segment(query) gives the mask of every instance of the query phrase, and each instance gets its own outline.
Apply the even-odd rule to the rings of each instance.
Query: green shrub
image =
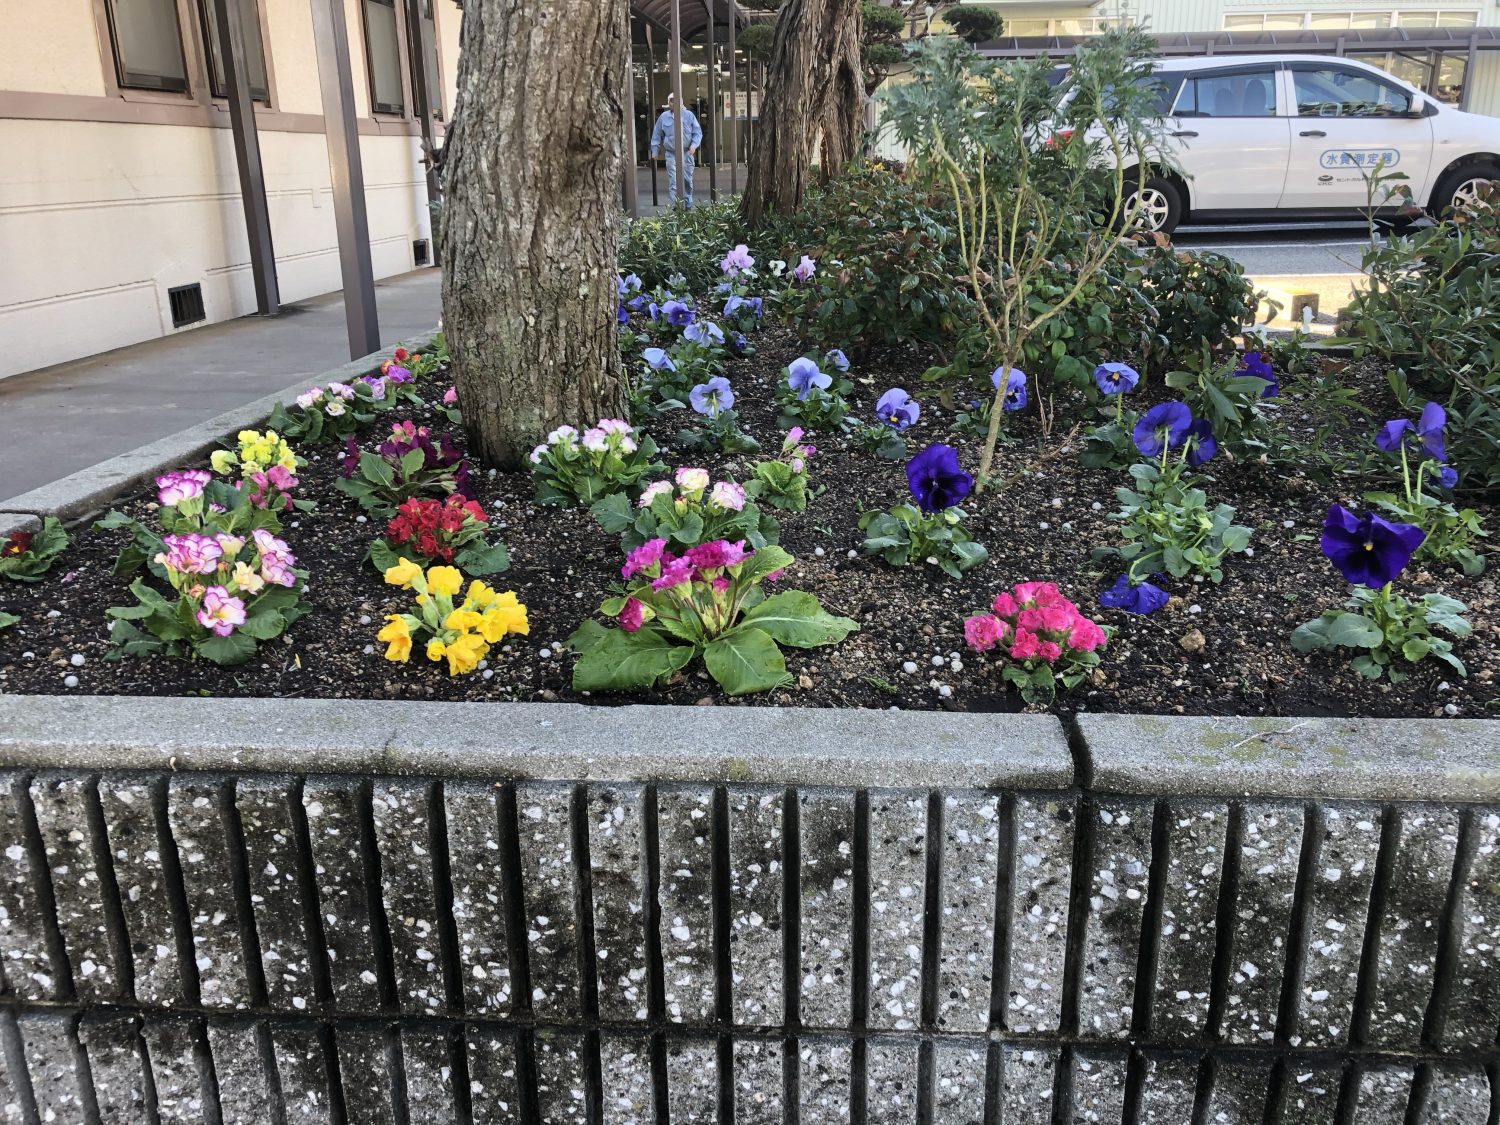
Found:
[[[655,216],[637,219],[624,218],[621,234],[619,268],[625,274],[636,273],[648,290],[667,283],[668,278],[680,274],[686,278],[686,290],[699,293],[721,279],[720,261],[736,243],[747,242],[736,199],[726,199],[716,203],[700,204],[690,209],[673,208]],[[759,257],[760,247],[752,242],[752,247]]]
[[[794,263],[803,253],[815,259],[819,270],[809,283],[790,292],[783,301],[782,314],[807,339],[819,345],[861,350],[871,345],[913,341],[940,347],[950,346],[964,325],[974,320],[972,304],[959,283],[958,272],[964,268],[955,239],[952,206],[940,193],[920,190],[880,165],[862,165],[808,196],[799,215],[765,224],[756,245],[763,250],[776,249],[775,256]]]
[[[1353,344],[1357,358],[1373,358],[1384,364],[1394,395],[1406,411],[1415,412],[1427,399],[1440,402],[1448,409],[1447,448],[1450,464],[1460,473],[1459,489],[1500,490],[1500,345],[1500,210],[1483,205],[1409,235],[1393,237],[1366,250],[1363,265],[1372,282],[1368,291],[1358,294],[1345,314],[1347,341]]]

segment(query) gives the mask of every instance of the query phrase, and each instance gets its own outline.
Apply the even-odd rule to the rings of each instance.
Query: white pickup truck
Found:
[[[1339,57],[1299,55],[1161,59],[1155,64],[1151,80],[1161,91],[1163,142],[1179,171],[1148,168],[1132,201],[1140,226],[1169,234],[1180,222],[1348,216],[1363,211],[1368,203],[1367,175],[1377,167],[1403,174],[1415,204],[1437,214],[1474,199],[1490,181],[1500,179],[1500,119],[1464,112],[1441,103],[1371,65]]]

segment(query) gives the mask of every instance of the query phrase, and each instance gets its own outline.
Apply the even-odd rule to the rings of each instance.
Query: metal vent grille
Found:
[[[201,285],[195,282],[194,284],[170,288],[168,294],[173,327],[180,327],[196,323],[207,319]]]
[[[418,239],[413,242],[414,265],[419,266],[425,266],[429,264],[430,260],[430,254],[429,241],[426,239]]]

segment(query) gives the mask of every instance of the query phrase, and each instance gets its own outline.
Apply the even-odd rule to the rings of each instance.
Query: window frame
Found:
[[[1221,67],[1211,67],[1184,72],[1182,81],[1167,116],[1185,118],[1193,120],[1260,120],[1273,119],[1280,116],[1281,81],[1280,74],[1285,68],[1285,63],[1250,63]],[[1204,79],[1222,78],[1265,73],[1271,74],[1270,93],[1272,100],[1271,113],[1261,115],[1216,115],[1199,113],[1196,109],[1190,113],[1181,112],[1181,101],[1191,82],[1194,95],[1194,104],[1197,104],[1197,81]]]
[[[115,31],[114,0],[93,0],[106,95],[136,101],[166,102],[174,105],[199,100],[195,79],[199,72],[195,37],[188,32],[192,24],[185,0],[174,0],[179,36],[179,45],[184,71],[184,88],[180,90],[126,84]]]
[[[214,57],[212,39],[212,24],[208,9],[216,0],[195,0],[198,11],[197,30],[201,37],[201,50],[204,68],[205,92],[212,101],[218,103],[227,102],[227,93],[221,94],[215,91]],[[272,53],[269,48],[269,23],[267,17],[268,0],[240,0],[240,3],[254,3],[260,34],[262,60],[265,73],[266,93],[264,97],[258,97],[252,90],[251,101],[269,109],[274,109],[276,105]]]
[[[363,42],[368,104],[371,117],[407,120],[414,120],[414,113],[409,56],[410,47],[407,41],[405,0],[359,0],[360,26]],[[396,38],[396,63],[402,91],[403,105],[398,109],[381,108],[377,103],[374,61],[371,47],[372,43],[368,20],[369,6],[372,2],[390,6],[394,15]]]
[[[1406,112],[1360,117],[1340,114],[1330,119],[1369,120],[1400,120],[1409,118],[1418,96],[1399,83],[1394,76],[1383,72],[1378,74],[1370,73],[1362,68],[1328,63],[1294,62],[1286,67],[1291,79],[1291,89],[1292,95],[1290,107],[1294,112],[1290,116],[1300,120],[1323,119],[1323,115],[1305,115],[1301,113],[1301,104],[1296,92],[1297,74],[1343,74],[1353,78],[1359,78],[1385,88],[1407,99]]]

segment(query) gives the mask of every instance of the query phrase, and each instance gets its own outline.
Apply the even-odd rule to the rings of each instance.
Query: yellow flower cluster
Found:
[[[436,662],[446,659],[451,676],[473,672],[492,646],[508,634],[530,634],[526,607],[520,604],[514,592],[499,593],[478,579],[471,581],[461,603],[454,604],[464,586],[463,572],[451,566],[435,566],[426,570],[403,557],[384,573],[385,583],[416,592],[417,614],[389,614],[377,638],[387,645],[386,660],[408,662],[414,642],[423,642],[428,660]]]
[[[288,472],[295,472],[298,466],[298,460],[290,445],[274,431],[268,429],[264,434],[251,430],[240,431],[237,436],[239,447],[238,452],[226,450],[215,451],[211,456],[211,465],[215,472],[225,476],[238,465],[246,476],[255,471],[264,472],[273,466],[280,466]]]

